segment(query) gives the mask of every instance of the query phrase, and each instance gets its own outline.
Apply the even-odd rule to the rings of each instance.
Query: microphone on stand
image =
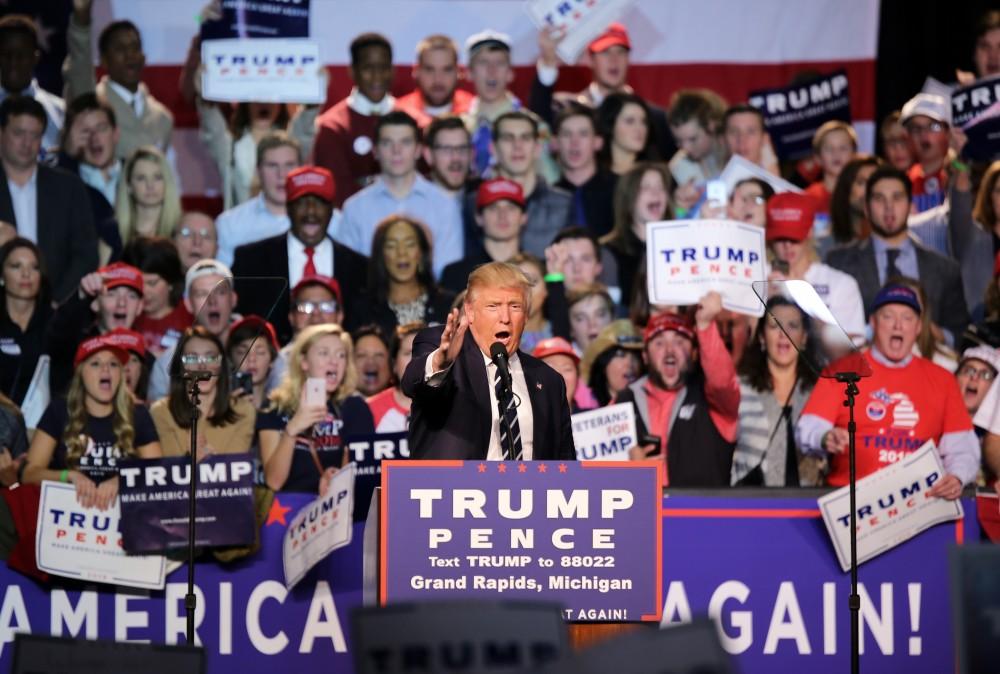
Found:
[[[508,353],[502,343],[498,342],[494,342],[490,348],[490,354],[492,362],[496,365],[500,374],[502,383],[508,392],[512,394],[512,381],[509,366]]]

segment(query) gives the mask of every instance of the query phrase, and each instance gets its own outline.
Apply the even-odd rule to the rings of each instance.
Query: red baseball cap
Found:
[[[303,288],[312,285],[319,285],[328,289],[334,295],[339,305],[343,304],[340,286],[338,280],[322,275],[317,274],[313,275],[305,276],[293,287],[291,294],[293,300]]]
[[[125,350],[136,354],[141,358],[145,358],[146,350],[144,337],[138,332],[124,328],[116,328],[105,334],[110,342]]]
[[[523,209],[525,208],[525,200],[522,188],[519,184],[511,180],[503,178],[496,178],[482,182],[478,190],[476,204],[477,211],[498,201],[506,199],[516,204]]]
[[[116,262],[98,269],[98,273],[102,276],[104,288],[108,290],[121,286],[132,288],[138,292],[140,296],[144,294],[144,285],[142,273],[139,269],[131,265],[121,262]]]
[[[129,357],[127,351],[110,336],[110,334],[105,334],[86,339],[78,345],[74,360],[74,369],[82,363],[98,352],[104,350],[111,350],[121,363],[123,365],[127,364]]]
[[[553,355],[564,355],[569,357],[573,360],[575,364],[579,364],[580,359],[573,349],[570,343],[560,337],[553,337],[542,340],[536,344],[531,354],[534,357],[540,359]]]
[[[289,172],[286,177],[286,202],[291,202],[303,196],[314,195],[328,202],[333,202],[335,191],[335,185],[332,173],[325,168],[310,165],[299,167]]]
[[[676,313],[666,312],[651,317],[643,333],[643,340],[647,343],[663,332],[673,330],[693,341],[695,337],[694,327],[689,319]]]
[[[766,209],[767,213],[766,241],[789,240],[800,242],[808,238],[812,228],[816,210],[816,203],[814,198],[806,194],[790,192],[784,192],[775,195],[768,200]]]
[[[256,315],[248,315],[233,323],[229,328],[229,335],[236,334],[240,329],[245,327],[256,331],[258,335],[265,337],[270,343],[275,351],[280,351],[280,345],[277,338],[276,331],[273,325],[261,317]]]
[[[609,25],[607,29],[600,35],[593,40],[588,46],[589,53],[598,53],[606,50],[614,46],[621,46],[631,51],[631,44],[627,30],[623,24],[616,22]]]

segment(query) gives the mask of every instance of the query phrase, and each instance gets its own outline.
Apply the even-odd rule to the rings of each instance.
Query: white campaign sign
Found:
[[[629,450],[637,445],[637,436],[634,406],[630,403],[623,403],[574,414],[571,419],[573,435],[578,460],[606,461],[629,460]]]
[[[566,30],[566,34],[556,47],[557,54],[566,64],[574,64],[589,43],[599,35],[613,22],[617,20],[631,0],[528,0],[525,4],[525,8],[531,19],[540,30],[549,27]]]
[[[120,508],[118,500],[106,511],[81,507],[77,501],[76,490],[72,484],[44,481],[41,488],[36,534],[36,561],[39,569],[51,574],[85,581],[106,583],[148,589],[163,589],[166,567],[166,558],[158,555],[127,555],[122,546],[119,530]]]
[[[355,476],[355,464],[351,462],[335,474],[325,494],[301,509],[288,527],[283,541],[283,564],[286,586],[290,588],[300,581],[312,567],[336,549],[350,544],[352,537]]]
[[[856,503],[857,509],[857,556],[859,564],[875,557],[937,524],[963,518],[961,502],[926,496],[930,487],[945,475],[934,441],[927,441],[920,449],[901,460],[857,481]],[[849,488],[845,486],[818,499],[823,519],[834,546],[842,569],[847,572],[850,567]]]
[[[709,290],[721,293],[724,308],[736,312],[760,317],[764,314],[764,306],[753,292],[752,282],[765,280],[765,229],[745,223],[727,220],[705,219],[701,220],[676,220],[648,223],[646,231],[647,267],[649,271],[647,281],[650,303],[661,305],[695,305]]]
[[[230,102],[263,102],[322,103],[326,97],[318,42],[306,39],[253,38],[249,39],[207,40],[202,43],[202,95],[206,100]]]

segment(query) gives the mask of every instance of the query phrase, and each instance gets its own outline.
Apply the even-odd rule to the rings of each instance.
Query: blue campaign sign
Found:
[[[151,460],[119,461],[122,538],[125,550],[131,553],[157,553],[187,546],[188,537],[190,467],[188,457],[173,457]],[[253,486],[254,462],[250,454],[214,455],[197,463],[198,468],[196,546],[233,546],[248,545],[253,542],[255,524]]]
[[[743,674],[803,671],[815,674],[842,673],[849,668],[850,628],[847,600],[850,589],[850,575],[842,572],[814,499],[796,498],[743,499],[670,496],[663,500],[664,574],[665,595],[662,625],[707,614],[718,619],[725,649],[737,657]],[[978,540],[974,502],[966,500],[964,520],[937,526],[863,565],[859,570],[862,634],[862,670],[882,672],[933,673],[954,671],[954,654],[950,615],[947,560],[949,547],[965,539]]]
[[[443,599],[525,599],[560,602],[567,620],[633,622],[659,620],[660,575],[659,508],[662,475],[659,462],[564,462],[407,461],[383,463],[381,596],[383,603]]]
[[[356,463],[354,498],[354,520],[365,521],[374,490],[381,482],[382,462],[389,460],[404,460],[410,457],[406,432],[349,436],[345,437],[345,445],[348,456],[347,460]]]
[[[849,576],[840,569],[814,499],[792,491],[732,490],[729,497],[710,497],[673,493],[658,501],[662,538],[662,625],[708,614],[718,618],[725,648],[734,655],[743,674],[785,672],[842,673],[849,667]],[[261,533],[262,548],[254,557],[225,565],[212,562],[197,564],[198,636],[208,652],[209,672],[237,671],[241,674],[318,671],[352,673],[350,611],[362,603],[362,523],[356,523],[352,543],[319,562],[292,591],[285,590],[281,551],[283,536],[297,511],[314,500],[310,494],[278,494]],[[861,566],[863,670],[882,673],[933,674],[955,670],[947,555],[955,542],[979,540],[975,501],[964,499],[965,519],[933,528]],[[49,588],[2,565],[0,569],[0,671],[10,671],[13,635],[17,631],[77,637],[174,643],[184,642],[186,569],[180,568],[167,577],[166,590],[144,593],[102,585]],[[625,478],[609,476],[610,489]],[[516,579],[523,571],[500,569]]]
[[[824,123],[831,120],[851,122],[848,78],[845,70],[839,70],[806,83],[751,92],[748,97],[749,103],[761,110],[769,134],[776,153],[782,160],[795,160],[811,155],[813,133]]]
[[[309,37],[310,0],[222,0],[222,19],[215,21],[209,21],[202,24],[201,35],[203,40],[243,38],[302,38]]]

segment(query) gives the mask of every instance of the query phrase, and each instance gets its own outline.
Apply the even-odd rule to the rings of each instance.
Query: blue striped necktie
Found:
[[[508,393],[505,390],[499,368],[497,368],[495,375],[495,388],[498,404],[498,409],[500,416],[500,446],[505,460],[522,460],[523,454],[517,413],[512,392]],[[507,432],[509,426],[512,443]]]

